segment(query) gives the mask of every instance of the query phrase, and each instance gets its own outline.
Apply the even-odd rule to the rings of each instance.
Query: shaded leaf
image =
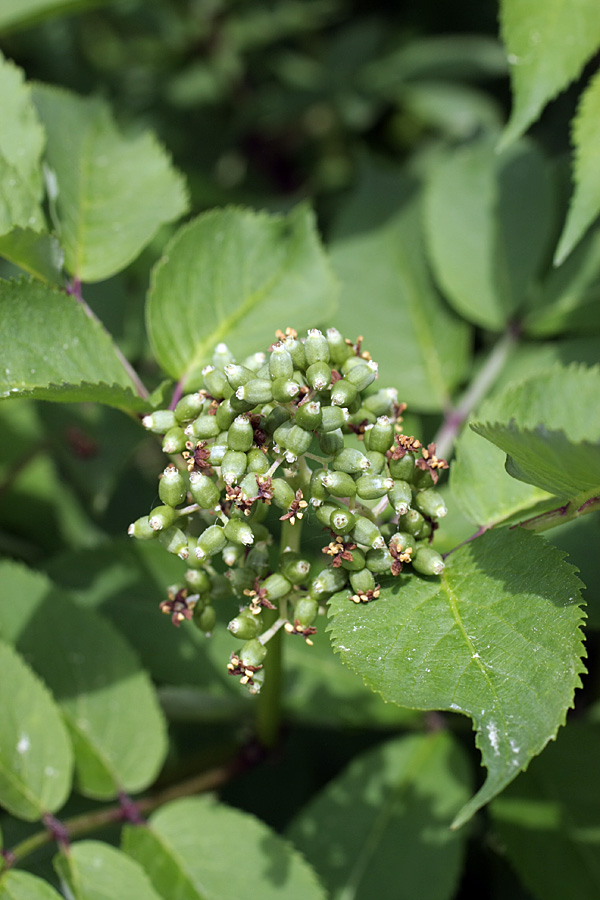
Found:
[[[46,161],[56,180],[57,194],[56,207],[61,245],[64,249],[66,270],[82,282],[100,281],[118,272],[135,259],[164,223],[177,219],[186,211],[188,203],[183,178],[172,166],[169,158],[154,136],[148,132],[126,138],[118,132],[107,105],[98,98],[85,98],[54,87],[35,85],[34,99],[47,133]]]
[[[292,846],[253,816],[218,803],[213,797],[179,799],[164,806],[151,817],[147,827],[124,828],[123,849],[140,863],[148,873],[156,890],[168,900],[222,900],[247,896],[249,891],[262,900],[324,900],[325,895],[313,871]]]
[[[69,10],[97,6],[103,0],[3,0],[0,9],[0,31],[9,31],[27,27],[34,23]]]
[[[386,173],[369,169],[342,211],[332,234],[331,256],[334,267],[342,283],[338,326],[343,333],[352,336],[366,334],[366,347],[372,348],[379,364],[380,384],[398,386],[401,399],[417,411],[439,411],[446,405],[450,394],[464,377],[469,360],[470,329],[445,308],[433,286],[427,267],[421,236],[420,207],[416,184],[395,173]],[[377,315],[370,315],[376,307]]]
[[[40,206],[43,194],[43,184],[41,172],[41,157],[44,145],[44,132],[31,99],[30,87],[24,83],[23,71],[0,55],[0,119],[2,126],[0,137],[0,235],[9,232],[14,226],[31,227],[37,230],[43,227],[43,215]]]
[[[600,838],[597,813],[600,802],[600,781],[597,764],[600,753],[600,728],[596,725],[572,722],[560,734],[555,745],[549,746],[542,756],[532,762],[527,772],[518,778],[490,807],[493,822],[509,860],[532,895],[540,900],[563,900],[567,884],[569,895],[580,900],[596,900],[600,893]]]
[[[336,285],[316,231],[313,214],[301,204],[284,217],[235,208],[209,211],[181,228],[166,248],[163,257],[154,268],[147,307],[148,331],[157,360],[173,378],[182,379],[186,388],[198,387],[202,383],[201,370],[211,357],[217,342],[226,342],[234,354],[242,358],[255,351],[264,349],[275,340],[275,329],[290,326],[299,331],[325,322],[335,309]]]
[[[503,146],[518,137],[539,117],[543,107],[579,76],[585,64],[597,50],[600,43],[600,20],[595,0],[580,0],[575,4],[559,0],[502,0],[500,7],[501,30],[508,56],[513,96],[513,110],[502,139]]]
[[[63,282],[62,274],[63,254],[57,239],[52,235],[45,232],[36,232],[29,228],[16,227],[0,237],[0,255],[40,280],[59,285]]]
[[[567,368],[559,367],[511,387],[499,398],[495,406],[495,421],[485,423],[481,421],[471,424],[473,430],[494,443],[510,456],[506,469],[514,477],[562,497],[582,497],[582,504],[587,497],[600,489],[600,407],[597,401],[600,391],[600,369],[573,365]]]
[[[592,78],[581,97],[579,107],[573,121],[572,134],[574,149],[574,192],[571,200],[566,222],[555,253],[555,264],[560,266],[596,218],[600,212],[600,187],[598,175],[600,170],[600,71]]]
[[[115,346],[99,322],[89,317],[75,298],[40,283],[24,279],[0,282],[0,317],[2,324],[0,335],[0,397],[28,395],[40,399],[63,401],[95,401],[130,410],[144,410],[149,405],[137,395],[135,387],[117,355]]]
[[[439,732],[434,734],[404,737],[383,744],[359,756],[296,816],[287,831],[288,836],[314,867],[333,899],[378,900],[448,900],[453,897],[461,871],[467,831],[450,831],[449,824],[470,795],[470,770],[459,746],[449,733]]]
[[[476,741],[489,774],[483,786],[456,817],[454,825],[464,824],[478,809],[503,790],[556,733],[573,701],[574,689],[579,686],[583,652],[579,590],[581,585],[572,567],[563,561],[562,554],[535,534],[505,530],[490,532],[450,554],[441,579],[408,576],[386,581],[378,601],[357,608],[350,602],[346,591],[331,600],[332,642],[344,661],[387,700],[413,708],[454,710],[472,717],[477,735]]]
[[[99,841],[82,841],[72,845],[67,853],[59,853],[54,860],[54,866],[62,882],[66,885],[73,900],[150,900],[162,900],[154,890],[147,875],[141,867],[129,857],[114,847]]]
[[[474,323],[493,330],[501,330],[523,304],[546,258],[553,237],[554,191],[545,159],[531,142],[521,142],[499,155],[491,139],[485,139],[459,150],[435,167],[426,192],[425,214],[426,230],[435,273],[447,297],[458,312]]]
[[[16,564],[5,562],[0,564],[0,633],[22,653],[50,687],[62,711],[73,741],[78,789],[85,795],[101,799],[114,798],[121,789],[131,794],[140,791],[154,781],[166,754],[166,739],[164,722],[151,684],[131,649],[118,631],[94,612],[79,607],[45,577]]]
[[[0,695],[3,699],[3,713],[0,722],[0,803],[13,815],[31,821],[39,820],[45,812],[54,812],[62,806],[70,791],[73,759],[71,745],[59,712],[46,687],[29,668],[18,654],[8,645],[0,642]]]
[[[45,881],[38,877],[27,872],[15,870],[8,870],[0,875],[0,900],[61,900],[61,896]]]

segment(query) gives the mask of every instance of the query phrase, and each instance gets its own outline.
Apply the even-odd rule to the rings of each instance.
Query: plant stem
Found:
[[[504,367],[510,355],[518,343],[520,332],[518,326],[511,324],[496,343],[474,379],[465,392],[457,406],[447,411],[443,423],[434,439],[436,446],[436,455],[440,458],[445,458],[451,454],[458,432],[467,418],[485,396]]]
[[[282,689],[283,673],[282,640],[285,633],[279,626],[269,639],[267,656],[264,663],[265,669],[265,681],[258,696],[256,726],[256,732],[259,743],[266,749],[271,749],[277,744],[280,730],[282,711]],[[297,552],[300,548],[301,526],[301,521],[297,519],[293,526],[289,521],[283,521],[282,526],[280,544],[280,552],[289,549]],[[280,617],[277,612],[273,610],[271,626],[273,629]]]
[[[589,498],[582,503],[580,498],[575,498],[563,506],[545,512],[510,527],[520,527],[538,533],[542,532],[574,520],[590,513],[600,510],[600,495]]]

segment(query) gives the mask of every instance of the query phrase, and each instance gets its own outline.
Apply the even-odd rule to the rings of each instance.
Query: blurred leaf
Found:
[[[566,222],[555,253],[555,264],[559,265],[564,261],[600,213],[600,189],[598,175],[600,167],[600,154],[598,150],[600,142],[600,72],[597,72],[587,86],[581,97],[578,110],[572,125],[572,137],[574,148],[574,192],[571,200]]]
[[[524,302],[547,257],[553,235],[554,191],[545,159],[532,143],[521,142],[499,156],[489,138],[457,151],[434,169],[426,193],[425,213],[426,231],[435,272],[441,286],[458,312],[474,323],[493,330],[501,330]]]
[[[504,146],[519,137],[539,116],[545,105],[579,76],[584,66],[600,45],[600,20],[595,0],[581,0],[576,4],[566,3],[562,0],[500,0],[500,15],[502,36],[505,43],[510,69],[513,98],[513,111],[500,143]]]
[[[59,712],[47,688],[10,646],[0,642],[0,695],[3,699],[3,711],[0,723],[0,802],[12,815],[31,821],[39,820],[44,813],[59,810],[70,792],[73,760],[71,745]],[[11,596],[10,600],[14,604],[15,598]]]
[[[52,235],[45,232],[40,233],[28,228],[16,227],[0,237],[0,255],[40,280],[58,285],[63,284],[62,269],[64,255],[56,238]]]
[[[38,21],[73,10],[83,9],[95,7],[109,0],[3,0],[0,10],[0,31],[10,31],[20,28],[25,28]]]
[[[43,215],[40,206],[43,194],[43,185],[41,171],[41,160],[44,144],[44,132],[31,99],[30,87],[25,84],[22,70],[4,58],[0,52],[0,118],[2,125],[0,136],[0,234],[7,234],[14,226],[32,227],[38,230],[43,227]]]
[[[333,230],[331,255],[334,267],[342,283],[339,315],[335,318],[342,333],[354,336],[364,333],[367,348],[372,348],[379,365],[380,384],[399,387],[401,401],[405,401],[415,410],[433,412],[444,408],[452,391],[464,377],[469,361],[470,328],[446,310],[432,284],[427,267],[420,232],[420,209],[416,185],[397,174],[369,169],[344,207]]]
[[[312,870],[296,850],[259,820],[249,814],[220,804],[212,797],[180,799],[165,805],[151,817],[147,827],[125,827],[123,838],[123,849],[145,868],[158,892],[170,900],[199,900],[204,897],[219,900],[248,896],[248,892],[263,900],[324,900],[325,894]]]
[[[521,775],[490,807],[493,822],[509,860],[532,895],[539,900],[564,900],[566,884],[569,895],[580,900],[596,900],[600,893],[600,833],[598,827],[598,809],[600,805],[600,781],[597,764],[600,753],[600,727],[572,721],[560,734],[555,745],[550,745],[539,759],[533,760],[527,772]]]
[[[272,343],[276,329],[290,326],[300,331],[326,321],[335,307],[336,285],[317,233],[312,213],[302,204],[284,217],[234,208],[209,211],[181,228],[166,248],[163,257],[154,268],[147,308],[148,331],[157,360],[171,376],[182,381],[188,391],[202,384],[201,372],[218,342],[226,342],[232,352],[242,358]]]
[[[438,129],[453,139],[463,141],[475,137],[483,130],[497,132],[502,122],[502,112],[497,102],[490,94],[466,85],[440,81],[420,81],[407,85],[402,92],[402,108],[430,127]]]
[[[67,852],[61,852],[54,858],[54,866],[61,880],[66,886],[72,900],[153,900],[161,900],[160,896],[156,893],[143,869],[129,857],[114,847],[99,841],[82,841],[71,845]]]
[[[0,563],[2,594],[0,602],[0,633],[13,643],[50,687],[62,711],[73,741],[78,790],[85,795],[100,799],[112,799],[122,790],[132,793],[139,792],[153,782],[163,762],[166,751],[165,728],[153,688],[131,649],[118,631],[91,610],[82,609],[60,591],[44,576],[9,562]]]
[[[586,601],[586,611],[587,615],[586,628],[587,632],[591,629],[600,630],[600,597],[596,587],[600,582],[600,555],[597,550],[600,545],[600,517],[590,515],[578,518],[570,522],[547,531],[546,536],[547,540],[561,549],[567,552],[569,561],[578,568],[579,577],[586,587],[583,596]]]
[[[590,495],[600,489],[600,407],[597,401],[600,394],[600,369],[573,365],[554,369],[507,389],[494,406],[494,421],[472,423],[471,428],[508,454],[507,469],[512,476],[561,497],[575,498],[579,495]]]
[[[34,99],[47,131],[46,160],[56,180],[56,209],[59,222],[59,237],[65,253],[65,268],[81,282],[103,280],[119,271],[135,259],[163,224],[177,219],[187,210],[188,202],[183,177],[172,167],[169,157],[150,132],[126,138],[118,132],[107,105],[97,98],[85,98],[54,87],[37,85],[34,90]]]
[[[27,872],[15,870],[9,870],[0,874],[0,900],[61,900],[61,896],[45,881]]]
[[[40,283],[22,278],[17,281],[0,281],[0,315],[3,325],[0,335],[0,397],[28,395],[35,398],[59,401],[95,401],[130,410],[147,410],[148,404],[138,396],[134,385],[117,355],[115,345],[100,323],[87,315],[83,306],[74,298]]]
[[[410,576],[386,579],[378,601],[358,607],[348,601],[348,592],[339,593],[330,601],[332,642],[344,661],[387,700],[413,708],[454,710],[472,717],[477,734],[476,741],[489,774],[483,786],[455,817],[454,826],[461,825],[502,790],[555,735],[573,701],[574,689],[579,686],[584,652],[581,633],[580,584],[573,567],[563,561],[562,554],[535,534],[502,530],[490,532],[464,546],[449,556],[441,579]]]
[[[600,293],[600,229],[594,229],[582,239],[561,265],[550,270],[523,322],[525,333],[535,337],[550,337],[564,332],[586,335],[600,331],[600,304],[598,300]]]
[[[314,867],[333,900],[351,897],[355,900],[450,900],[454,895],[461,870],[468,830],[450,831],[449,824],[470,796],[470,770],[458,744],[450,733],[438,732],[434,734],[404,737],[387,742],[359,756],[297,815],[285,833]]]

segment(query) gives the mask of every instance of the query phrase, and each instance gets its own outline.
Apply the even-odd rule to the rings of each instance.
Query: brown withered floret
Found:
[[[332,557],[332,566],[338,568],[342,565],[342,560],[353,561],[352,550],[356,549],[357,544],[349,542],[344,542],[343,537],[337,534],[334,540],[327,547],[322,548],[322,552]]]
[[[270,601],[267,596],[267,592],[265,588],[260,586],[259,579],[255,578],[253,589],[244,589],[243,594],[251,599],[251,601],[248,608],[253,615],[258,615],[262,608],[274,609],[276,608]]]
[[[245,517],[250,515],[253,504],[257,498],[252,498],[244,496],[242,489],[238,486],[226,484],[225,490],[226,500],[244,513]]]
[[[427,448],[421,448],[422,458],[416,461],[416,466],[423,471],[429,471],[433,481],[436,485],[439,478],[439,470],[448,469],[448,464],[446,460],[440,459],[435,455],[436,443],[430,443]]]
[[[187,449],[183,451],[182,456],[187,462],[187,467],[189,472],[197,471],[201,471],[208,476],[213,475],[213,470],[209,460],[210,452],[206,445],[206,441],[199,441],[195,444],[189,440],[186,444]]]
[[[378,598],[380,595],[380,585],[376,584],[374,589],[370,589],[366,591],[359,591],[353,595],[352,594],[351,600],[356,603],[366,603]]]
[[[407,452],[415,452],[423,447],[420,441],[414,437],[401,434],[397,434],[394,439],[396,444],[391,450],[387,451],[387,455],[388,459],[398,460],[403,458]]]
[[[399,575],[402,570],[404,563],[410,563],[413,549],[409,547],[404,550],[400,550],[395,542],[391,541],[389,545],[389,549],[390,553],[393,558],[393,562],[391,566],[391,574],[395,576]]]
[[[300,520],[303,518],[304,510],[307,508],[308,504],[303,498],[302,492],[299,488],[296,492],[295,498],[292,502],[288,510],[284,515],[280,516],[280,521],[284,521],[289,520],[291,525],[295,524],[296,519]]]
[[[364,339],[362,335],[359,335],[355,343],[348,339],[345,340],[345,343],[352,348],[356,356],[360,357],[367,361],[371,361],[371,357],[370,352],[362,350],[362,343]]]
[[[182,621],[192,619],[194,603],[188,605],[187,589],[183,588],[176,591],[170,587],[167,592],[168,598],[160,603],[159,607],[162,613],[171,615],[171,622],[178,628]]]
[[[305,626],[300,623],[298,619],[295,619],[293,623],[287,622],[285,623],[284,628],[287,633],[303,636],[308,645],[313,646],[313,642],[310,637],[318,632],[315,626]]]
[[[352,432],[356,435],[358,440],[364,440],[365,431],[369,423],[368,419],[364,418],[360,423],[356,424],[351,423],[347,423],[348,430]]]
[[[270,505],[273,495],[272,477],[264,476],[258,476],[256,480],[258,489],[258,498],[268,505]]]
[[[253,677],[256,672],[263,668],[263,666],[245,665],[237,654],[232,653],[227,666],[228,674],[236,676],[241,676],[240,682],[244,685],[248,685],[252,686],[254,684]]]

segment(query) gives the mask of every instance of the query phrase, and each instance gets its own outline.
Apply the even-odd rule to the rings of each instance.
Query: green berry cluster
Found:
[[[406,404],[399,404],[394,388],[375,389],[378,367],[358,342],[346,341],[337,329],[309,330],[304,340],[288,328],[266,354],[258,353],[237,364],[225,344],[217,345],[212,364],[203,369],[204,389],[182,396],[173,408],[156,411],[142,419],[147,430],[163,435],[162,450],[173,458],[160,477],[158,492],[161,504],[129,526],[129,535],[142,540],[157,539],[169,551],[187,562],[185,584],[172,587],[161,607],[176,625],[189,618],[208,634],[216,622],[214,603],[221,597],[234,595],[241,607],[228,629],[243,646],[232,655],[227,668],[256,694],[263,681],[267,642],[280,627],[311,642],[318,613],[331,595],[346,588],[356,604],[378,599],[380,587],[375,579],[384,575],[397,576],[407,564],[420,575],[437,576],[444,570],[443,558],[430,546],[433,533],[447,509],[435,486],[446,462],[436,457],[434,444],[424,447],[416,438],[402,434],[401,421]],[[299,523],[308,511],[329,534],[322,552],[329,557],[326,567],[316,566],[299,551]],[[283,545],[275,566],[269,549],[274,539],[264,520],[273,507],[281,514]]]

